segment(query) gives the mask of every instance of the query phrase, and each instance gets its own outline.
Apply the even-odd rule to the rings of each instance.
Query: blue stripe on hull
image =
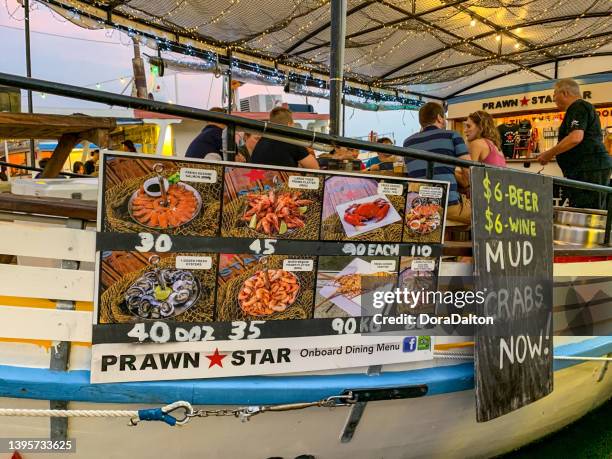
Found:
[[[185,400],[195,405],[243,405],[291,403],[317,400],[342,393],[345,389],[351,389],[426,384],[429,389],[428,396],[472,389],[474,385],[472,362],[455,365],[398,372],[386,372],[376,376],[362,374],[224,378],[180,381],[101,384],[89,384],[89,371],[78,371],[60,372],[44,369],[0,365],[0,396],[21,398],[110,403],[164,404],[179,400]],[[612,337],[599,337],[576,343],[555,347],[555,355],[574,356],[600,356],[612,352]],[[578,361],[555,360],[555,371],[582,363]]]

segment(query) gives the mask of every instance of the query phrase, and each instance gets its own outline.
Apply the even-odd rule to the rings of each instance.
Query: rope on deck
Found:
[[[171,426],[186,424],[189,415],[193,413],[193,409],[190,403],[185,401],[178,401],[160,408],[137,410],[62,410],[40,409],[12,409],[0,408],[0,416],[35,417],[58,417],[62,418],[83,417],[102,417],[106,418],[129,417],[130,421],[129,425],[135,425],[140,421],[162,421]],[[183,419],[178,419],[169,414],[178,409],[184,409],[185,415]]]

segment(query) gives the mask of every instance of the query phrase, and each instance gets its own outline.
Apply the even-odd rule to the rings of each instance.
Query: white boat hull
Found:
[[[490,457],[510,451],[560,429],[606,401],[612,392],[612,371],[602,375],[603,362],[587,362],[555,372],[554,392],[545,398],[510,414],[486,423],[476,423],[473,390],[410,399],[369,403],[351,441],[343,444],[340,439],[350,408],[311,408],[300,411],[260,414],[244,424],[232,417],[196,418],[184,427],[169,427],[161,422],[144,423],[129,428],[125,418],[78,418],[69,420],[69,437],[76,439],[76,454],[69,457],[91,459],[163,457],[184,458],[200,457],[258,459],[272,457],[294,458],[303,455],[311,455],[318,459],[361,458],[467,458]],[[3,437],[49,437],[49,418],[15,418],[1,417],[0,430]],[[49,408],[48,401],[2,398],[0,404],[7,408]],[[142,409],[143,405],[77,403],[71,402],[70,409]],[[37,458],[58,458],[57,454],[36,454]]]

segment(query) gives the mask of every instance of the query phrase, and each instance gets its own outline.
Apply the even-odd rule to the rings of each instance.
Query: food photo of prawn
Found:
[[[240,307],[244,313],[253,316],[265,316],[284,311],[295,302],[300,289],[300,284],[295,274],[281,269],[269,269],[258,271],[245,281],[238,295],[238,300]]]
[[[304,216],[308,210],[308,206],[314,202],[308,199],[303,199],[300,191],[290,192],[277,192],[270,190],[269,192],[257,194],[258,193],[251,193],[246,196],[247,207],[241,219],[248,223],[249,228],[267,235],[282,235],[291,230],[305,227]]]
[[[156,196],[147,191],[143,185],[134,193],[129,203],[129,210],[130,214],[134,220],[144,226],[156,229],[162,229],[175,228],[183,225],[189,222],[196,216],[200,209],[201,205],[201,199],[197,191],[190,186],[182,183],[170,184],[166,191],[166,200],[161,196]]]

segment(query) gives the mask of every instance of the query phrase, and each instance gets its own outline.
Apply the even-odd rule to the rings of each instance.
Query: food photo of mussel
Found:
[[[218,236],[221,189],[222,187],[221,166],[183,161],[141,159],[116,157],[105,158],[103,178],[104,197],[103,227],[109,232],[139,232],[146,230],[184,236]],[[181,174],[184,169],[195,171],[203,170],[218,178],[212,182],[190,181],[189,176]]]
[[[272,237],[286,239],[300,239],[315,240],[319,238],[320,216],[322,201],[323,178],[310,174],[289,173],[276,170],[245,168],[247,167],[226,167],[221,232],[222,237]],[[298,177],[311,184],[312,188],[300,187],[291,181],[291,177]]]
[[[214,303],[216,272],[216,259],[214,254],[191,254],[199,257],[206,256],[211,257],[212,263],[211,269],[181,269],[176,267],[176,258],[185,254],[162,254],[114,251],[101,253],[99,323],[123,323],[141,320],[169,320],[183,322],[199,322],[212,321],[214,317]]]
[[[283,320],[312,318],[316,263],[315,257],[269,255],[271,256],[256,256],[245,254],[220,254],[217,296],[217,320],[222,321],[245,320]],[[289,271],[289,266],[285,269],[283,261],[287,259],[298,259],[311,262],[312,271]]]

